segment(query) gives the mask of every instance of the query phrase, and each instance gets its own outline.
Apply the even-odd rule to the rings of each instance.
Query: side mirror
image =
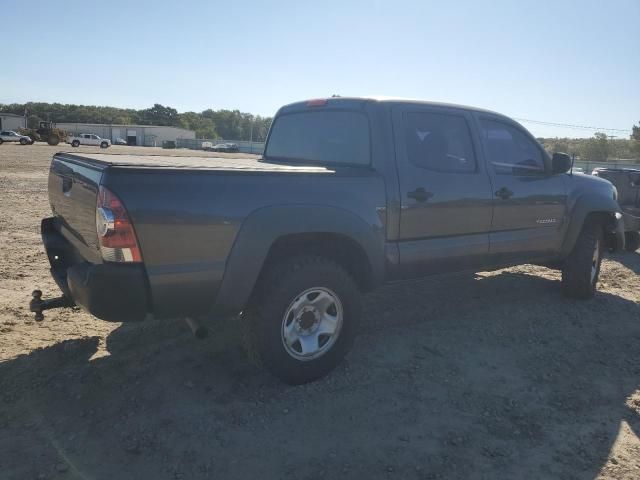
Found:
[[[552,173],[554,174],[567,173],[571,168],[572,162],[571,158],[568,154],[564,153],[554,153],[552,157]]]

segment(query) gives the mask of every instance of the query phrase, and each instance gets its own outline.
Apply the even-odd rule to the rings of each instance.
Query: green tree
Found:
[[[43,120],[57,122],[76,123],[125,124],[136,124],[178,126],[193,130],[199,138],[223,138],[229,140],[248,140],[252,137],[255,142],[264,141],[272,121],[270,117],[256,116],[236,110],[217,110],[208,109],[201,112],[189,112],[179,113],[174,108],[157,104],[147,109],[140,110],[101,106],[35,102],[28,102],[24,104],[0,104],[0,111],[22,115],[27,110],[29,127],[36,128],[39,121]]]
[[[634,154],[639,155],[640,155],[640,126],[633,125],[631,139],[632,147],[631,147]]]
[[[140,111],[140,115],[141,123],[151,125],[174,126],[179,126],[179,118],[177,110],[173,108],[159,104],[154,104],[154,106],[148,109]]]
[[[609,143],[607,135],[598,131],[597,133],[584,144],[581,157],[589,161],[606,161],[609,156]]]

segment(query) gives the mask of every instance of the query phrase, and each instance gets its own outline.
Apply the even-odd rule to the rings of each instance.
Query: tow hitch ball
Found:
[[[42,290],[34,290],[32,293],[32,300],[30,301],[29,308],[31,312],[34,312],[35,316],[35,321],[39,322],[45,319],[42,311],[55,308],[69,307],[74,306],[74,302],[65,296],[62,296],[45,300],[42,299]]]

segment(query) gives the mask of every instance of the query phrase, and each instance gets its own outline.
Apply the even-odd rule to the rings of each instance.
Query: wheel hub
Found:
[[[313,329],[319,324],[319,320],[318,315],[315,308],[311,308],[305,307],[297,319],[297,327],[300,333],[307,334],[312,333]]]
[[[287,353],[297,360],[304,361],[312,360],[324,354],[331,349],[339,336],[343,320],[343,309],[341,301],[334,292],[325,287],[314,287],[304,291],[293,300],[287,309],[282,321],[282,342]]]

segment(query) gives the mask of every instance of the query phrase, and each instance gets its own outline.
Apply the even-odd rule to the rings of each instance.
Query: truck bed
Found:
[[[142,155],[95,153],[78,154],[67,152],[61,152],[55,155],[66,160],[88,161],[106,166],[140,168],[151,168],[201,170],[227,171],[272,172],[287,172],[326,173],[334,171],[326,167],[306,166],[299,166],[266,162],[260,156],[230,154],[230,156],[202,156]]]

